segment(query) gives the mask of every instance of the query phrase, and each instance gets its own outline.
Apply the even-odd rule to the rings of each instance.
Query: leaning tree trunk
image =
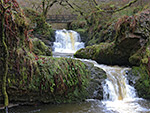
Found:
[[[2,46],[1,50],[2,49],[3,49],[2,52],[4,53],[1,53],[1,58],[3,67],[2,72],[3,75],[1,75],[0,76],[2,76],[2,92],[4,99],[4,105],[6,109],[6,113],[8,112],[8,103],[9,105],[8,95],[6,89],[7,86],[6,85],[7,80],[8,66],[8,59],[9,55],[8,48],[6,42],[5,32],[4,23],[5,22],[4,15],[4,11],[1,15],[1,26],[0,24],[1,28],[1,35],[0,39]]]

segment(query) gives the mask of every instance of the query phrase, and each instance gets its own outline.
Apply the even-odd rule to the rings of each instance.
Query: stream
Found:
[[[89,99],[88,99],[84,102],[77,103],[71,104],[50,105],[43,105],[37,106],[39,105],[31,106],[20,106],[9,109],[9,113],[150,113],[150,102],[144,99],[140,98],[136,95],[136,91],[133,87],[128,84],[128,80],[126,78],[126,71],[130,70],[131,69],[126,67],[112,66],[108,66],[101,64],[96,63],[95,61],[83,59],[75,59],[78,60],[84,61],[92,63],[97,67],[102,69],[106,72],[107,76],[107,78],[103,84],[103,92],[104,96],[103,100]],[[56,32],[56,40],[53,47],[54,49],[53,56],[56,57],[72,57],[74,52],[78,50],[79,49],[84,48],[84,44],[81,40],[80,35],[74,31],[68,30],[70,31],[64,30],[59,30],[57,31]]]

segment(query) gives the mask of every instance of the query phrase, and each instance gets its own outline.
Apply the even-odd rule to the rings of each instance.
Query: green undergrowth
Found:
[[[147,9],[150,7],[148,7],[150,3],[138,1],[137,3],[133,4],[129,7],[125,8],[124,10],[118,11],[114,13],[102,12],[98,11],[98,9],[97,8],[93,8],[89,13],[85,14],[85,20],[86,24],[82,24],[84,25],[84,27],[80,27],[80,23],[82,23],[84,19],[80,20],[79,19],[73,22],[72,22],[71,26],[72,24],[71,28],[75,30],[77,29],[81,29],[81,28],[85,30],[85,34],[87,34],[85,41],[85,44],[88,46],[95,45],[93,44],[98,44],[102,42],[111,42],[115,40],[115,35],[116,37],[117,33],[116,29],[114,29],[116,21],[119,19],[117,18],[121,18],[125,16],[131,16],[137,14],[137,15],[142,11]],[[119,7],[123,7],[123,6],[128,3],[126,1],[122,2],[110,1],[105,3],[105,2],[100,4],[97,6],[95,7],[98,7],[107,11],[110,11],[118,9]],[[74,24],[75,22],[75,26]]]

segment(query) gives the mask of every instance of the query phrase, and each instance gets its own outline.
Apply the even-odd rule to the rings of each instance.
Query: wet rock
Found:
[[[129,81],[130,85],[134,86],[136,90],[139,97],[144,98],[150,100],[150,79],[147,69],[147,67],[142,65],[138,67],[133,67],[131,71],[129,71],[127,78]]]
[[[89,85],[87,88],[88,94],[90,95],[86,98],[90,99],[88,98],[93,99],[97,99],[102,100],[103,98],[103,91],[102,84],[105,83],[105,79],[107,78],[106,73],[105,71],[97,67],[95,67],[93,63],[85,62],[84,62],[86,65],[88,69],[91,73]]]

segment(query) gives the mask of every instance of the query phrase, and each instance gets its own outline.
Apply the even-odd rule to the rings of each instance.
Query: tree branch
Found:
[[[129,3],[122,7],[118,9],[114,10],[104,10],[102,9],[98,6],[95,7],[99,10],[96,12],[102,12],[109,13],[113,13],[123,10],[128,7],[129,7],[133,4],[137,2],[139,0],[132,0],[134,1],[130,1]]]
[[[114,10],[114,12],[117,12],[123,10],[128,7],[129,7],[133,4],[137,2],[139,0],[134,0],[130,2],[124,6],[118,9]]]

